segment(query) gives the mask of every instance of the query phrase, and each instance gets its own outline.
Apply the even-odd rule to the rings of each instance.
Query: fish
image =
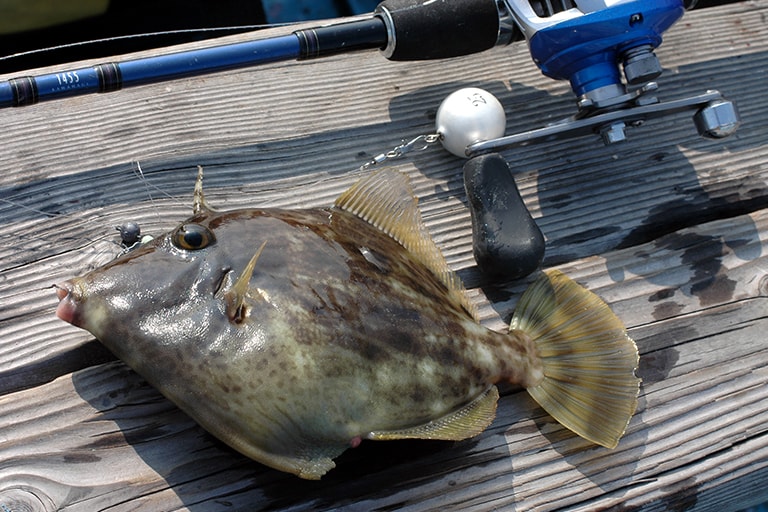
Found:
[[[267,466],[307,479],[318,480],[335,466],[334,458],[367,440],[425,439],[458,441],[480,435],[495,419],[500,383],[520,384],[557,421],[583,438],[609,448],[616,447],[636,409],[639,390],[638,349],[621,322],[604,301],[557,270],[542,271],[520,298],[506,333],[484,328],[457,274],[451,270],[421,219],[418,202],[406,175],[390,167],[365,176],[340,195],[332,207],[307,209],[253,208],[217,212],[204,200],[202,167],[194,188],[193,217],[92,272],[55,285],[58,300],[57,317],[93,334],[104,345],[210,433],[243,454]]]

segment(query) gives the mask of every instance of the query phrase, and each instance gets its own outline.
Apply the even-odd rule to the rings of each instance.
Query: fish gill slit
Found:
[[[220,277],[216,280],[216,284],[214,288],[214,296],[218,298],[222,296],[225,292],[225,290],[230,283],[230,275],[232,271],[232,267],[227,266],[220,268]]]

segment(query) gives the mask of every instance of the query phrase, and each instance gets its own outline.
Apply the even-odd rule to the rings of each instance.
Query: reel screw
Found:
[[[626,124],[623,122],[617,122],[601,128],[600,133],[605,145],[609,145],[626,141],[627,137],[625,132]]]
[[[658,77],[663,72],[660,62],[653,52],[653,48],[649,45],[641,45],[641,46],[628,50],[624,54],[624,73],[628,84],[633,85],[641,85],[651,81]]]
[[[708,104],[700,109],[694,116],[694,122],[700,135],[704,137],[716,139],[727,137],[735,132],[740,124],[740,117],[733,102],[727,100],[722,99],[712,101]]]

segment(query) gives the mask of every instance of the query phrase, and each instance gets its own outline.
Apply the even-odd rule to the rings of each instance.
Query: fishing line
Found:
[[[72,49],[139,39],[159,38],[170,36],[200,34],[206,34],[205,39],[220,37],[221,33],[235,34],[244,32],[298,25],[294,23],[279,23],[220,27],[209,27],[173,30],[121,35],[62,44],[5,55],[0,55],[0,62],[5,62],[23,58]]]
[[[151,190],[155,190],[165,197],[174,201],[178,205],[183,205],[184,203],[181,199],[168,193],[158,186],[150,182],[145,175],[138,160],[132,161],[135,167],[133,170],[133,174],[141,181],[144,186],[147,196],[154,209],[157,216],[160,217],[159,210],[154,203],[154,199]]]
[[[31,233],[26,228],[18,227],[14,233],[0,233],[0,240],[8,240],[8,244],[2,244],[16,254],[20,252],[35,253],[58,245],[62,246],[62,252],[89,249],[100,243],[108,243],[114,250],[103,247],[88,256],[98,259],[102,254],[108,253],[113,260],[153,238],[145,234],[140,234],[139,224],[128,214],[110,211],[102,206],[101,211],[96,213],[98,219],[81,217],[83,212],[61,213],[46,211],[24,203],[6,198],[0,198],[0,204],[39,215],[51,220],[59,219],[64,222],[58,226],[50,222],[44,225],[36,222],[34,226],[55,234],[39,235]],[[142,184],[152,210],[158,219],[163,219],[152,191],[158,192],[178,205],[183,205],[182,201],[151,182],[142,169],[139,161],[133,161],[131,172]],[[84,227],[93,228],[99,235],[92,237],[82,235],[76,236],[65,235],[65,231],[75,229],[81,233]],[[123,216],[119,224],[107,222],[107,218],[119,215]],[[85,242],[81,247],[72,247],[70,243]],[[13,256],[3,259],[7,262],[13,261]]]
[[[13,207],[19,208],[46,216],[51,217],[56,217],[64,214],[57,214],[48,212],[25,205],[24,204],[15,202],[4,198],[0,198],[0,202],[3,202]]]
[[[64,249],[67,251],[88,249],[101,242],[108,242],[117,248],[122,247],[116,240],[109,240],[110,236],[107,232],[94,238],[81,235],[77,236],[62,235],[58,236],[39,236],[34,234],[15,231],[10,233],[0,233],[0,240],[9,240],[8,244],[1,244],[9,249],[10,255],[3,257],[3,263],[11,263],[2,270],[14,268],[18,264],[13,260],[20,252],[31,253],[37,253],[52,246],[61,245],[70,242],[85,242],[85,244],[79,247]],[[79,218],[73,214],[61,214],[48,212],[8,199],[0,198],[0,202],[4,203],[10,206],[42,215],[50,219],[61,219],[72,224],[90,225],[98,223],[94,220]],[[105,249],[96,252],[92,256],[97,257],[109,251]],[[55,231],[56,226],[50,225],[49,230]],[[19,265],[28,263],[22,260]]]

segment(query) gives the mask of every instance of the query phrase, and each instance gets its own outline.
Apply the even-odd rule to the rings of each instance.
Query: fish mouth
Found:
[[[81,326],[82,322],[82,317],[79,306],[82,302],[83,298],[83,292],[82,287],[79,282],[73,281],[66,281],[62,283],[53,285],[56,291],[56,294],[60,302],[57,307],[56,312],[57,317],[75,326]]]

